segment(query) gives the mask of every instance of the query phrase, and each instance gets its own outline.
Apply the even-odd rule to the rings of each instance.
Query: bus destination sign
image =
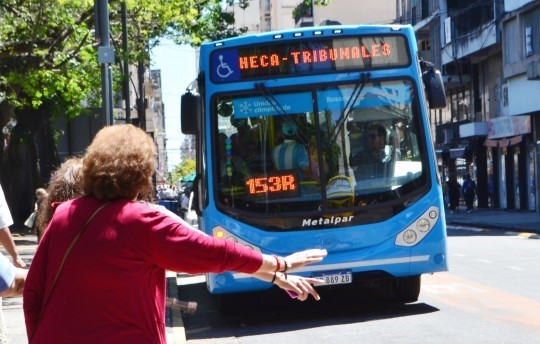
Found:
[[[299,76],[309,74],[317,74],[340,71],[360,71],[373,69],[408,66],[411,60],[407,48],[405,38],[400,35],[359,36],[358,37],[322,38],[298,41],[286,41],[277,43],[254,45],[230,49],[216,50],[211,57],[211,75],[214,82],[221,83],[279,76]]]
[[[272,198],[291,197],[298,197],[300,192],[298,180],[294,172],[290,171],[276,171],[272,172],[268,172],[266,175],[254,176],[250,177],[244,182],[247,187],[247,192],[249,196],[255,197],[260,195],[264,195],[264,197]]]

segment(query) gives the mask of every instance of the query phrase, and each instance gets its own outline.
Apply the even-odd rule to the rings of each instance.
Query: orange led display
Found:
[[[214,50],[210,57],[212,81],[218,83],[233,82],[278,76],[283,77],[290,77],[335,72],[362,71],[376,69],[405,67],[411,65],[411,57],[405,36],[396,33],[392,34],[358,35],[333,37],[328,36],[306,37],[296,37],[291,39],[275,40],[263,42],[259,37],[251,37],[250,42],[238,47],[224,47]]]
[[[270,174],[266,176],[255,176],[247,179],[245,183],[247,187],[247,191],[249,195],[253,196],[261,194],[265,194],[278,197],[282,196],[285,197],[291,197],[299,195],[299,187],[297,178],[294,173],[284,173],[282,174],[276,173],[274,174]]]
[[[268,44],[242,47],[238,48],[235,53],[223,54],[231,57],[230,66],[238,68],[240,79],[244,80],[249,78],[267,76],[291,76],[301,74],[313,74],[332,71],[363,70],[406,66],[410,64],[410,58],[405,38],[400,35],[371,35],[369,36],[341,37],[331,38],[323,37],[277,42]],[[236,62],[231,58],[236,55]]]
[[[392,54],[392,46],[386,42],[382,44],[373,44],[368,47],[364,46],[346,46],[338,48],[326,48],[322,49],[291,51],[287,54],[283,56],[277,53],[271,54],[265,54],[245,56],[239,57],[239,65],[241,70],[245,70],[272,67],[278,67],[282,62],[295,65],[318,63],[361,60],[364,64],[364,59],[388,57]]]

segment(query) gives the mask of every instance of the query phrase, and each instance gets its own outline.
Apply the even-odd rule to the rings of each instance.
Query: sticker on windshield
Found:
[[[366,108],[386,106],[397,106],[411,103],[411,92],[408,84],[395,84],[386,84],[381,87],[366,86],[358,100],[352,107],[355,108]],[[336,89],[329,89],[318,92],[318,102],[320,108],[328,111],[335,110],[342,110],[348,102],[354,88],[351,87]]]
[[[313,103],[311,93],[307,92],[297,93],[274,95],[271,97],[276,100],[272,101],[264,97],[253,97],[235,98],[233,101],[234,113],[236,118],[261,117],[288,114],[303,113],[313,111]]]

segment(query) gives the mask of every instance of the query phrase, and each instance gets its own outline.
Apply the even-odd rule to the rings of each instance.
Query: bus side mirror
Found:
[[[447,105],[445,92],[444,85],[440,71],[433,68],[430,68],[422,74],[422,78],[424,83],[428,102],[431,109],[441,109],[446,107]]]
[[[201,112],[200,95],[192,94],[189,90],[181,96],[181,130],[183,134],[187,134],[194,135],[198,134],[198,124],[200,117]]]

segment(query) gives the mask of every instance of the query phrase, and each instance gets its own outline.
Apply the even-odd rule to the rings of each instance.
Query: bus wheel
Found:
[[[421,285],[421,279],[420,275],[417,276],[412,276],[399,278],[394,282],[393,287],[393,291],[397,301],[405,303],[417,302],[420,291]]]

